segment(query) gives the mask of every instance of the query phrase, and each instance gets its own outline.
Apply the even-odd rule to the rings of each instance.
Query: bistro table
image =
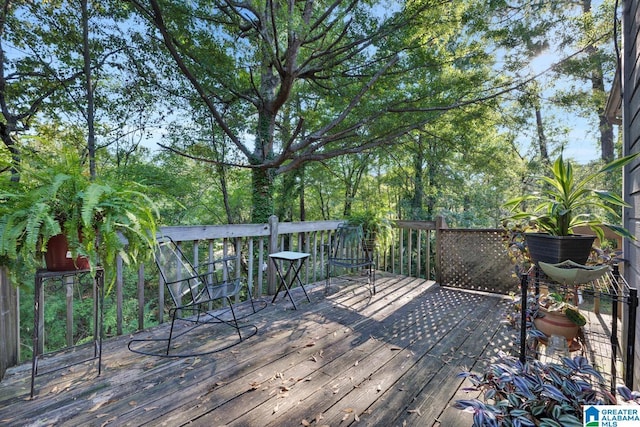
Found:
[[[290,291],[290,289],[295,283],[297,281],[304,293],[308,301],[311,302],[309,297],[299,276],[299,274],[305,262],[310,255],[309,253],[289,251],[283,251],[271,254],[268,256],[273,260],[280,282],[272,301],[274,303],[280,290],[284,287],[289,298],[293,305],[294,309],[298,310]],[[288,279],[291,273],[293,276],[289,283]],[[288,263],[286,271],[283,264],[285,264]]]

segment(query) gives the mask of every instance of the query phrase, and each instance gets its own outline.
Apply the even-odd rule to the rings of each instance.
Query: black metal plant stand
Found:
[[[93,270],[56,271],[38,270],[35,276],[34,303],[34,317],[33,348],[30,395],[33,399],[36,376],[48,374],[65,368],[97,359],[97,375],[101,375],[101,363],[103,332],[104,270],[99,267]],[[92,287],[93,296],[93,353],[89,357],[50,369],[44,372],[38,372],[38,359],[45,356],[43,339],[44,333],[44,287],[54,291],[62,292],[70,281],[82,288]],[[74,345],[68,332],[67,337],[67,347],[46,354],[52,354],[66,350]],[[71,323],[73,315],[68,312],[67,324]]]
[[[591,282],[578,286],[584,296],[591,295],[597,295],[601,298],[610,299],[612,303],[611,324],[611,332],[609,336],[610,352],[611,393],[615,392],[615,383],[617,374],[616,363],[619,351],[624,352],[624,364],[623,381],[627,387],[632,388],[633,380],[636,313],[638,302],[637,290],[629,287],[628,283],[620,275],[616,264],[611,272],[607,273],[606,277],[596,284]],[[534,286],[534,293],[537,298],[540,294],[540,286],[545,285],[549,287],[550,292],[555,289],[568,290],[567,286],[554,282],[545,276],[535,265],[530,272],[521,274],[521,306],[520,355],[520,362],[525,363],[527,356],[527,322],[526,318],[527,308],[527,299],[529,286]],[[619,303],[625,304],[626,323],[627,327],[626,336],[626,348],[622,349],[618,337],[618,328],[617,321],[619,312],[618,307]]]

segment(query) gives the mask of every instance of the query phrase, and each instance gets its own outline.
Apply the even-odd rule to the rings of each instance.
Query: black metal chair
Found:
[[[167,286],[174,305],[169,311],[171,319],[171,325],[168,338],[132,339],[127,346],[131,351],[142,354],[166,357],[190,357],[214,353],[227,349],[256,334],[258,328],[253,324],[239,326],[232,298],[238,296],[243,285],[240,277],[232,278],[230,264],[236,260],[235,256],[226,257],[201,266],[207,270],[201,273],[194,267],[175,242],[169,237],[158,238],[158,247],[155,254],[155,258],[162,280]],[[233,328],[239,337],[230,344],[202,352],[171,354],[173,341],[199,326],[209,324],[222,324]],[[142,343],[159,342],[166,341],[166,351],[159,352],[147,351]],[[176,332],[176,321],[183,321],[194,324],[185,330]],[[251,302],[252,314],[257,312],[249,289],[249,298]],[[215,306],[216,301],[223,306],[226,301],[227,308]],[[241,332],[245,329],[250,329],[246,334]]]
[[[362,225],[354,225],[342,224],[338,226],[329,247],[329,254],[327,264],[327,270],[325,292],[326,293],[331,285],[332,278],[340,277],[342,279],[353,281],[366,282],[372,295],[376,294],[375,281],[375,263],[373,257],[373,249],[367,244],[363,230]]]

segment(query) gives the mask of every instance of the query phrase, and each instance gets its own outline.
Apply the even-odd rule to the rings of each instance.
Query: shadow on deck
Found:
[[[365,286],[346,285],[325,296],[324,284],[308,287],[312,303],[299,303],[299,310],[293,311],[288,300],[282,299],[244,321],[257,325],[259,334],[226,351],[210,355],[180,359],[144,356],[127,351],[128,336],[106,340],[103,346],[102,376],[96,377],[95,363],[80,365],[37,377],[34,400],[29,399],[31,363],[10,369],[0,384],[0,425],[177,425],[284,426],[316,425],[343,426],[352,424],[378,426],[471,425],[471,415],[449,408],[451,400],[467,397],[459,389],[463,382],[456,375],[464,369],[479,369],[500,350],[511,351],[515,332],[501,325],[501,317],[508,298],[440,287],[430,281],[381,273],[377,285],[377,294],[372,298]],[[221,326],[201,327],[191,341],[206,347]],[[135,337],[147,337],[169,327],[163,324],[155,330],[138,333]]]

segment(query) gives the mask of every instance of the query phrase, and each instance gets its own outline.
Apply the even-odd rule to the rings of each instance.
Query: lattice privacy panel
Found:
[[[502,230],[466,230],[444,229],[439,233],[438,250],[441,255],[440,261],[441,285],[506,294],[510,292],[517,292],[519,287],[519,279],[515,274],[514,266],[509,259],[502,237]]]

